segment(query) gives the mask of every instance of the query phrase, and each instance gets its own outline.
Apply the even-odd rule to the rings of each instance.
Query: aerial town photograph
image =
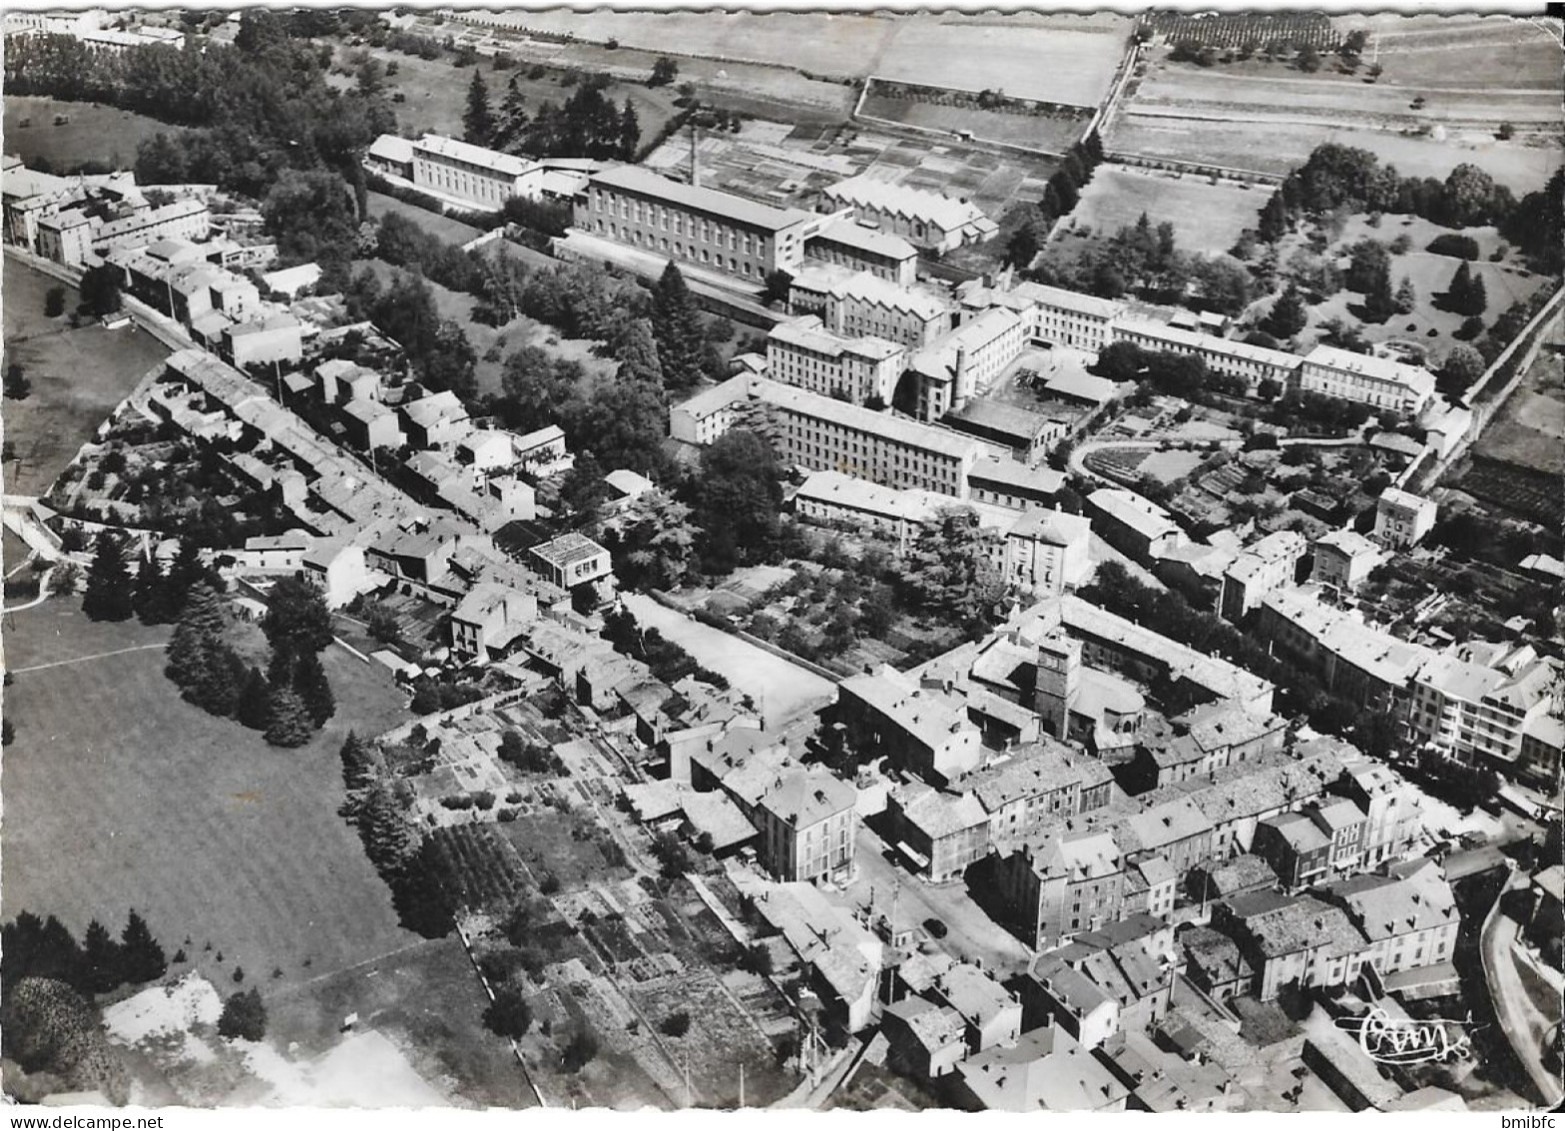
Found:
[[[1565,26],[1555,14],[1317,10],[577,10],[533,6],[7,9],[3,37],[3,828],[0,832],[0,1090],[18,1128],[27,1109],[364,1109],[870,1112],[1487,1113],[1485,1127],[1526,1127],[1562,1103],[1562,750],[1565,746]]]

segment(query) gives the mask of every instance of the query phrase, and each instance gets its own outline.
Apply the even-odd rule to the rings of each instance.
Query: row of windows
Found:
[[[620,218],[656,226],[661,230],[687,235],[731,250],[742,249],[745,254],[760,253],[765,250],[766,241],[762,236],[738,232],[729,226],[687,216],[679,211],[633,199],[608,197],[596,192],[593,197],[594,211],[607,211],[611,216],[617,211]],[[790,245],[793,237],[789,234],[783,236],[784,246]]]

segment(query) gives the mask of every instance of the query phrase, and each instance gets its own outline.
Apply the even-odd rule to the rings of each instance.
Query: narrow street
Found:
[[[1556,1008],[1552,1015],[1544,1015],[1524,985],[1519,967],[1525,961],[1519,953],[1519,924],[1498,908],[1506,892],[1526,883],[1526,875],[1518,873],[1504,888],[1495,909],[1486,922],[1480,945],[1486,981],[1500,1026],[1525,1069],[1546,1110],[1557,1106],[1565,1096],[1559,1075],[1544,1068],[1545,1044],[1560,1021],[1560,1008]]]

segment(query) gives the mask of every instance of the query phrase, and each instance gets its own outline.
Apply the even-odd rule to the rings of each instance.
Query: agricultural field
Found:
[[[858,111],[859,119],[871,118],[953,134],[966,134],[979,140],[1015,145],[1061,154],[1079,139],[1091,115],[1085,111],[1047,110],[1035,103],[1012,103],[1008,109],[983,109],[972,99],[935,88],[872,81]]]
[[[1226,181],[1213,184],[1208,178],[1103,165],[1093,175],[1072,215],[1075,228],[1089,227],[1096,235],[1110,236],[1122,226],[1134,224],[1144,212],[1154,226],[1165,221],[1173,223],[1180,248],[1205,255],[1227,254],[1245,229],[1254,227],[1267,195],[1265,188],[1247,187]]]
[[[1565,356],[1560,351],[1565,342],[1557,328],[1549,344],[1542,349],[1522,381],[1487,425],[1454,483],[1460,490],[1528,518],[1556,527],[1565,519],[1565,503],[1559,491],[1560,476],[1565,475]]]
[[[1313,47],[1321,51],[1334,50],[1344,34],[1324,13],[1296,12],[1261,13],[1257,12],[1206,13],[1157,12],[1142,18],[1141,24],[1143,28],[1172,42],[1191,40],[1217,48],[1263,47],[1269,44]]]
[[[1206,67],[1168,60],[1165,46],[1151,50],[1109,130],[1110,148],[1123,152],[1274,173],[1288,172],[1324,141],[1370,148],[1405,175],[1444,177],[1458,162],[1475,162],[1519,194],[1537,189],[1562,162],[1559,133],[1562,86],[1558,46],[1526,21],[1495,17],[1457,21],[1393,16],[1339,20],[1343,34],[1352,26],[1371,33],[1363,65],[1355,70],[1328,56],[1320,71],[1307,75],[1285,59],[1271,61],[1259,54]],[[1502,143],[1494,135],[1502,122],[1512,123],[1516,136]],[[1377,79],[1370,76],[1371,65],[1384,69]]]
[[[1084,17],[1062,16],[1009,20],[950,14],[891,17],[876,15],[817,13],[683,13],[581,12],[561,10],[507,14],[495,18],[493,23],[606,43],[611,40],[646,50],[794,68],[808,74],[851,80],[871,75],[970,90],[1000,88],[1016,96],[1073,105],[1093,106],[1105,95],[1132,26],[1128,18],[1103,15]]]
[[[138,144],[159,132],[178,133],[181,129],[129,111],[93,103],[65,102],[39,97],[9,95],[5,96],[4,131],[6,153],[21,157],[24,163],[32,165],[40,158],[45,159],[59,172],[87,163],[95,163],[116,169],[134,166]],[[69,116],[69,123],[54,125],[57,114]]]
[[[166,347],[133,325],[110,331],[94,323],[72,331],[67,316],[47,320],[43,313],[46,292],[58,282],[8,257],[3,266],[5,364],[22,364],[32,387],[27,399],[4,401],[4,437],[17,456],[3,465],[7,492],[25,494],[43,494],[124,397],[169,353]],[[67,309],[78,301],[74,289],[67,288]]]

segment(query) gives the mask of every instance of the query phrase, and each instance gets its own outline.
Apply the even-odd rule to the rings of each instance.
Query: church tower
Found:
[[[1081,660],[1081,645],[1056,631],[1039,642],[1033,708],[1041,717],[1044,731],[1063,741],[1068,739],[1070,710],[1079,692]]]

